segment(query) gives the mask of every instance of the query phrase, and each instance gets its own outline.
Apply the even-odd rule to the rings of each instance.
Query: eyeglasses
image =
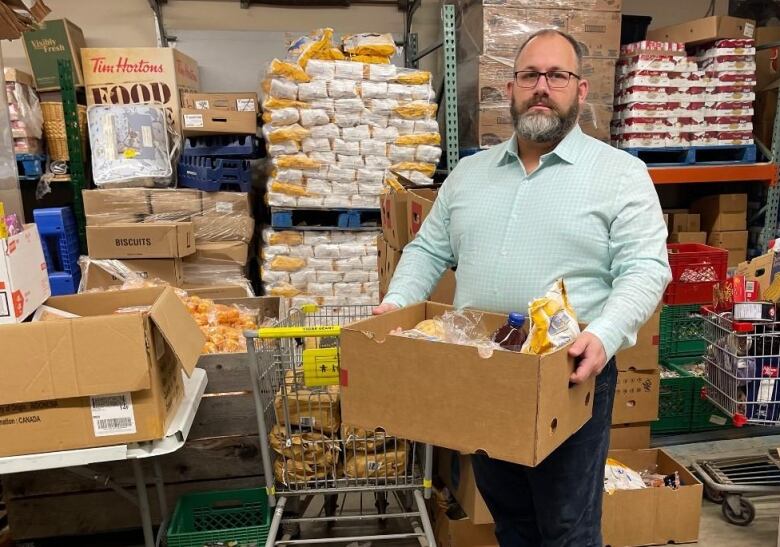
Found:
[[[571,78],[582,79],[579,75],[569,71],[554,71],[542,72],[529,70],[527,71],[517,71],[514,73],[516,84],[522,88],[532,88],[536,87],[540,77],[544,76],[550,88],[558,89],[567,87]]]

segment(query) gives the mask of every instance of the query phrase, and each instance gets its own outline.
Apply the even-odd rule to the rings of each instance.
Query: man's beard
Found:
[[[538,143],[560,142],[577,122],[579,111],[579,103],[575,100],[572,106],[567,111],[562,112],[545,97],[535,96],[524,104],[523,114],[518,111],[514,97],[512,97],[511,112],[514,127],[518,137]],[[540,104],[549,107],[551,112],[531,112],[528,108]]]

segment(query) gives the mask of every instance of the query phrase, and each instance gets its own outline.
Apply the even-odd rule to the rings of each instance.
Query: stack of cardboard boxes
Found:
[[[588,102],[581,109],[580,124],[585,132],[601,140],[608,141],[614,90],[615,65],[620,45],[620,0],[473,0],[464,3],[461,23],[458,33],[458,92],[461,146],[487,148],[511,137],[513,128],[506,85],[514,79],[514,62],[517,51],[527,37],[541,29],[552,28],[568,32],[580,43],[585,56],[581,75],[590,82]]]
[[[669,234],[668,243],[688,243],[707,244],[707,233],[701,230],[701,216],[697,213],[692,213],[687,209],[670,209],[665,211],[665,216],[667,223]]]

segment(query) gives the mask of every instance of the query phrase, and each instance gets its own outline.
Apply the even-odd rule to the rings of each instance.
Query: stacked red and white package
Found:
[[[694,56],[687,56],[684,44],[673,42],[645,41],[623,45],[618,63],[614,113],[611,126],[613,145],[622,148],[677,147],[740,144],[752,144],[752,121],[755,81],[755,48],[752,40],[719,40],[696,51]]]

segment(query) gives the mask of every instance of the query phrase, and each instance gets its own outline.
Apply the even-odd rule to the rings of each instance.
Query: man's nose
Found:
[[[546,75],[540,74],[537,80],[536,84],[534,88],[537,92],[540,91],[544,91],[546,94],[549,90],[549,84]]]

